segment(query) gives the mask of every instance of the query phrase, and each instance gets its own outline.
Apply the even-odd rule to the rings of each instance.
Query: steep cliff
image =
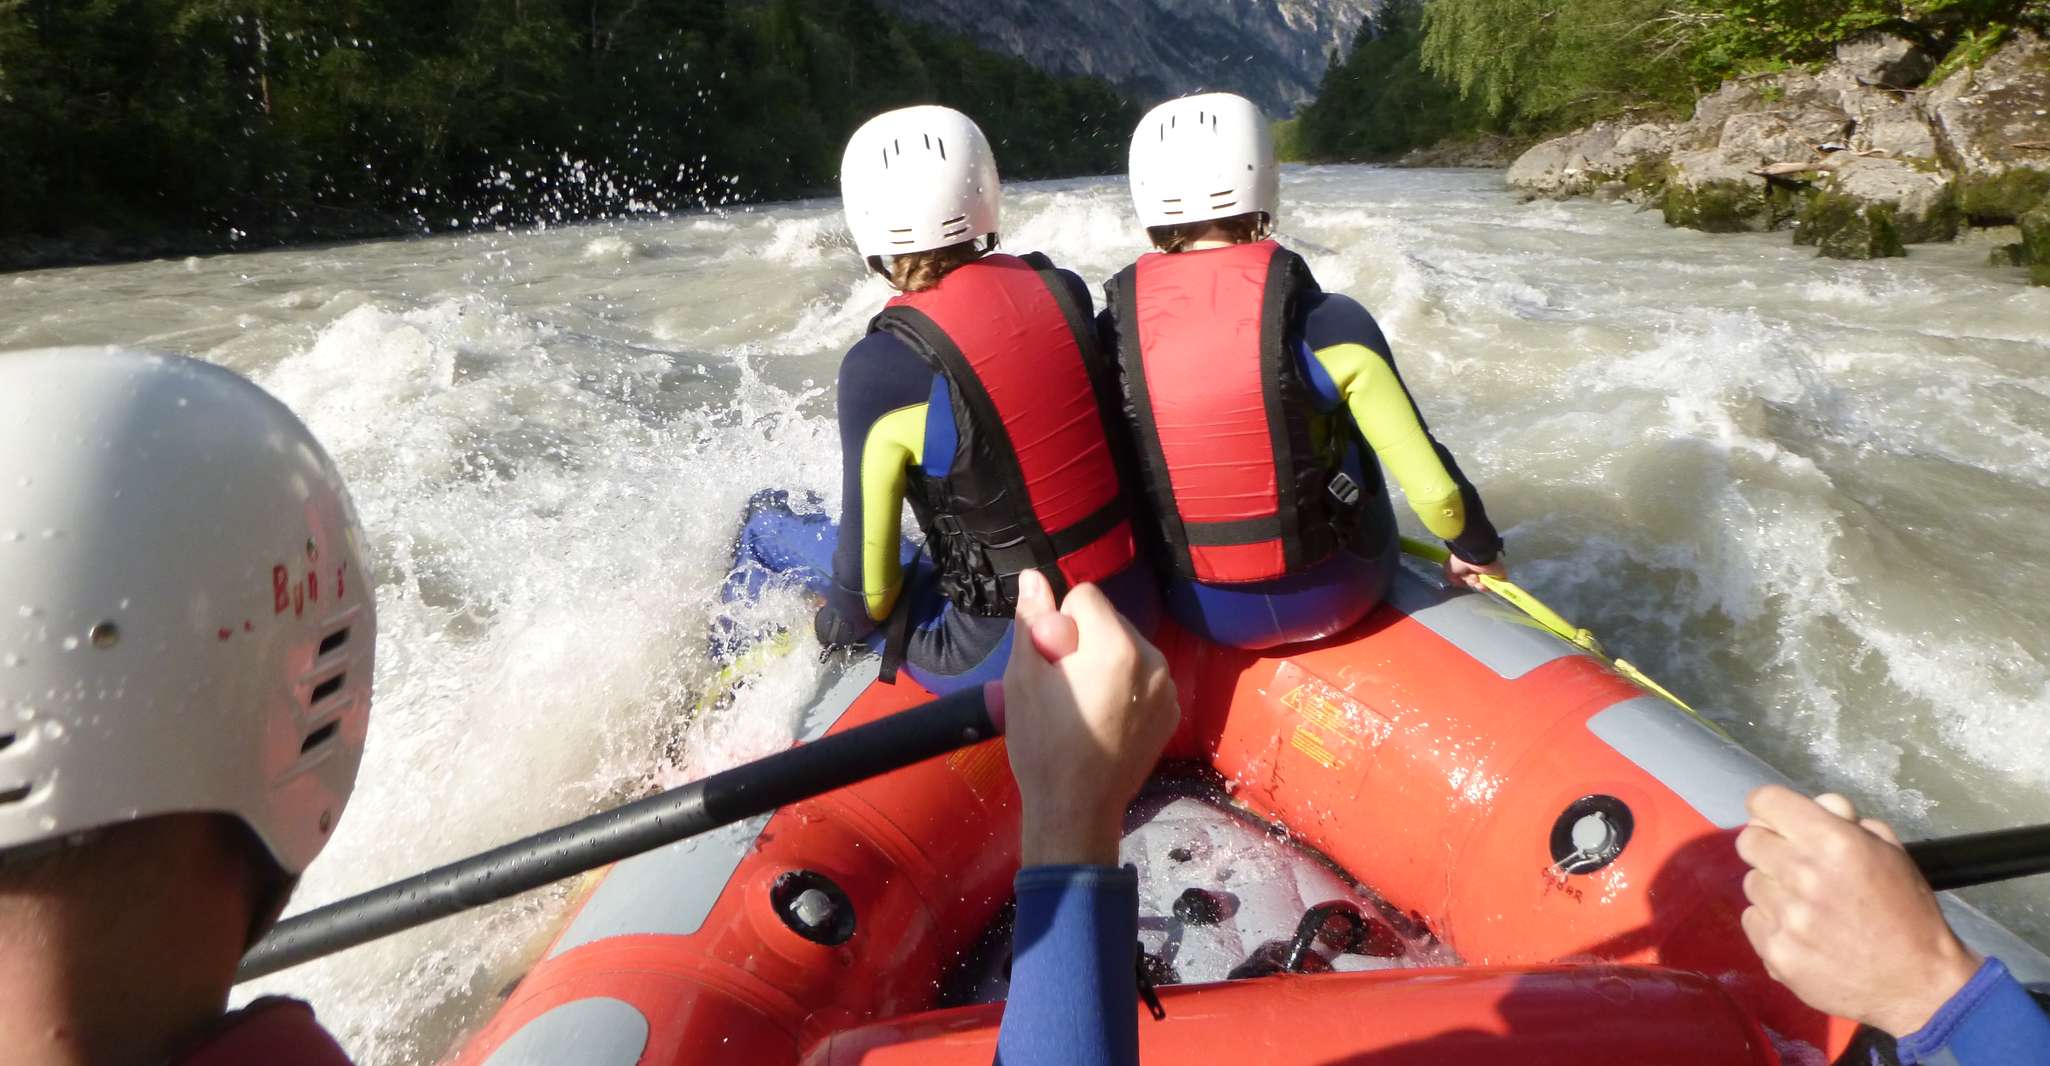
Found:
[[[933,22],[969,35],[986,47],[1013,54],[1054,72],[1097,75],[1121,86],[1148,104],[1160,98],[1204,89],[1231,90],[1250,97],[1276,118],[1286,116],[1311,99],[1333,51],[1344,56],[1374,0],[880,0],[881,6],[901,16]]]

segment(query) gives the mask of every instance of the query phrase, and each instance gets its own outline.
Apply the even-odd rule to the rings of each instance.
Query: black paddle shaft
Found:
[[[2050,872],[2050,824],[1917,841],[1905,845],[1910,856],[1935,890],[1944,891]]]
[[[244,956],[236,980],[250,980],[476,907],[496,901],[946,753],[997,736],[982,689],[978,686],[467,858],[354,897],[328,904],[280,923]]]

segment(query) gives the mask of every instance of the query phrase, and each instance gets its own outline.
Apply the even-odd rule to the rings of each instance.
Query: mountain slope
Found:
[[[939,24],[967,35],[989,48],[1014,54],[1050,71],[1100,76],[1123,87],[1145,102],[1205,89],[1231,90],[1249,96],[1275,117],[1286,116],[1311,99],[1333,50],[1343,57],[1375,0],[879,0],[880,6],[900,16]]]

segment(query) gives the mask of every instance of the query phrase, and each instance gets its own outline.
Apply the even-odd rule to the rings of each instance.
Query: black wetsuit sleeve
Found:
[[[837,388],[837,417],[843,457],[843,502],[833,561],[833,576],[827,604],[845,626],[839,632],[856,639],[872,631],[880,621],[870,615],[871,596],[883,592],[876,584],[887,579],[902,580],[893,565],[888,576],[869,572],[864,546],[870,508],[902,508],[902,496],[885,485],[864,483],[864,455],[872,437],[890,414],[929,403],[935,374],[927,363],[903,341],[889,333],[869,333],[849,351],[841,366]]]
[[[1323,353],[1347,345],[1363,346],[1385,363],[1445,472],[1458,488],[1465,520],[1460,533],[1446,541],[1447,547],[1465,561],[1484,565],[1498,557],[1502,549],[1502,539],[1487,515],[1481,498],[1448,449],[1435,437],[1404,382],[1386,338],[1371,314],[1358,302],[1344,295],[1319,293],[1304,301],[1303,338],[1311,353]]]

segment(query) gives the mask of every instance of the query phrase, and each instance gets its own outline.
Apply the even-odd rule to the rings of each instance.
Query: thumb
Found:
[[[1055,604],[1051,585],[1043,575],[1033,569],[1019,574],[1013,653],[1014,662],[1028,644],[1044,661],[1055,662],[1074,652],[1080,643],[1074,622],[1059,611]]]

